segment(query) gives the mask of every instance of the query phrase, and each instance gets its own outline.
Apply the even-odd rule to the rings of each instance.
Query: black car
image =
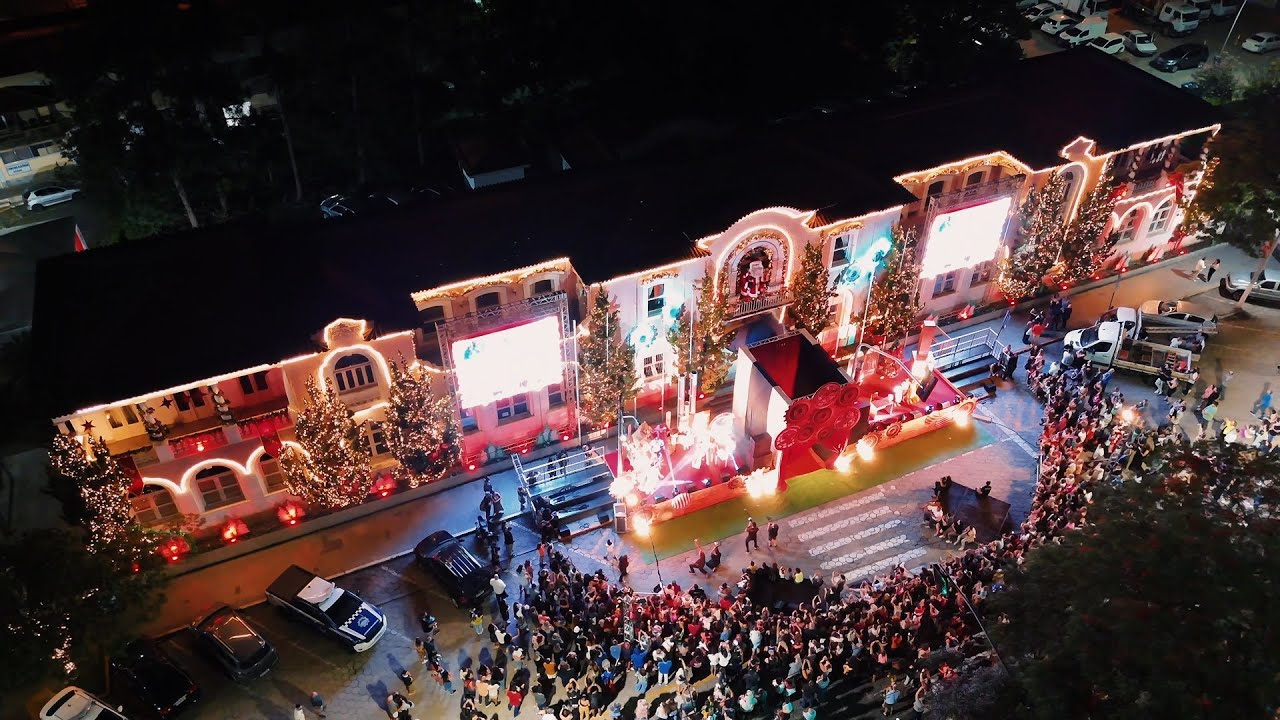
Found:
[[[493,575],[492,567],[474,556],[467,548],[447,531],[438,531],[423,539],[415,548],[415,556],[418,562],[446,588],[456,607],[473,607],[479,604],[492,589],[489,583]]]
[[[159,718],[170,718],[196,703],[202,694],[200,688],[163,650],[150,640],[135,640],[127,645],[122,656],[112,658],[109,663],[109,670],[112,693],[124,696],[131,712]]]
[[[1152,67],[1163,72],[1175,72],[1181,70],[1199,68],[1208,60],[1209,52],[1207,45],[1199,43],[1185,43],[1159,54],[1149,62]]]
[[[191,628],[201,650],[210,657],[233,679],[238,681],[260,677],[269,672],[278,659],[275,649],[238,611],[228,606],[221,606]]]

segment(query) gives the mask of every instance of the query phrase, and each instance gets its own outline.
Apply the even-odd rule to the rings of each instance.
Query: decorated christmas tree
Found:
[[[340,401],[327,382],[322,390],[311,377],[306,382],[307,404],[298,414],[295,424],[296,439],[302,449],[288,444],[281,453],[281,467],[285,474],[289,492],[312,506],[333,509],[354,505],[366,499],[372,483],[370,468],[370,451],[350,410]]]
[[[692,372],[698,373],[700,389],[705,393],[713,393],[724,383],[732,363],[733,356],[728,349],[734,333],[725,329],[727,304],[723,292],[715,286],[709,264],[703,278],[697,283],[696,314],[690,319],[690,308],[687,302],[669,331],[668,339],[674,353],[679,374],[686,375]]]
[[[432,380],[426,368],[415,362],[406,364],[402,357],[399,363],[389,363],[391,382],[385,425],[390,451],[400,464],[397,474],[405,479],[410,488],[440,478],[459,463],[461,456],[459,427],[456,421],[455,404],[450,393],[437,398],[432,391]]]
[[[1066,196],[1066,180],[1060,173],[1051,177],[1042,189],[1030,191],[1021,209],[1022,244],[1002,262],[998,285],[1002,294],[1011,301],[1017,301],[1033,295],[1042,287],[1045,277],[1057,264],[1064,237],[1063,207]]]
[[[89,437],[84,444],[72,436],[57,433],[53,439],[50,454],[50,467],[56,483],[68,489],[74,488],[79,501],[67,519],[84,527],[87,532],[86,547],[90,552],[111,552],[128,561],[137,560],[151,550],[153,540],[133,519],[129,493],[134,481],[111,456],[104,439]]]
[[[1098,182],[1084,199],[1071,222],[1066,228],[1060,252],[1060,263],[1057,276],[1063,283],[1075,283],[1089,278],[1097,272],[1110,256],[1116,242],[1115,232],[1102,236],[1123,188],[1117,189],[1108,171],[1104,170]]]
[[[917,325],[922,307],[919,299],[920,267],[916,255],[918,242],[914,230],[904,230],[898,225],[892,230],[891,247],[881,263],[882,271],[874,280],[870,294],[870,300],[865,313],[867,335],[879,339],[880,344],[894,349]]]
[[[618,312],[604,287],[597,286],[593,305],[586,321],[588,333],[579,344],[579,376],[580,408],[583,421],[593,426],[600,427],[616,421],[621,408],[636,395],[635,351],[622,337],[619,326]]]
[[[822,246],[815,243],[807,243],[803,250],[798,273],[792,285],[793,300],[787,311],[794,328],[807,330],[815,339],[830,323],[831,316],[830,299],[835,295],[832,284],[828,283],[828,275],[823,257]]]

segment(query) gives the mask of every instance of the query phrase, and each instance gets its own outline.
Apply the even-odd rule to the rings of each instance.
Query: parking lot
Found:
[[[1241,50],[1240,43],[1255,32],[1266,31],[1280,32],[1280,11],[1253,3],[1246,5],[1226,47],[1224,59],[1236,69],[1237,77],[1243,82],[1262,71],[1275,60],[1280,59],[1280,52],[1259,55]],[[1163,35],[1158,27],[1142,24],[1113,10],[1108,19],[1107,32],[1122,33],[1128,30],[1141,30],[1152,34],[1160,53],[1184,43],[1204,43],[1208,46],[1211,58],[1219,53],[1230,29],[1232,18],[1202,21],[1199,27],[1188,36],[1179,38],[1170,38]],[[1124,51],[1114,56],[1176,85],[1194,80],[1198,70],[1184,70],[1172,73],[1160,72],[1151,67],[1149,57],[1138,57]],[[1037,28],[1032,31],[1032,37],[1022,42],[1023,51],[1030,57],[1061,51],[1062,47],[1050,36]],[[1063,79],[1078,82],[1084,79]]]

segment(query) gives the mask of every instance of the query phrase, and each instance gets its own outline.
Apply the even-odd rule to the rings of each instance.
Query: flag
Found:
[[[88,250],[87,242],[85,240],[83,234],[77,224],[75,225],[74,242],[74,252],[82,252]]]

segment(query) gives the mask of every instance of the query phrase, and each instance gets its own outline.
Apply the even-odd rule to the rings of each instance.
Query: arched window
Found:
[[[1155,211],[1148,229],[1148,233],[1157,233],[1165,231],[1169,226],[1171,219],[1173,207],[1173,202],[1171,198],[1160,205]]]
[[[475,306],[477,311],[492,307],[500,306],[501,302],[501,296],[500,292],[494,291],[477,296],[475,300]]]
[[[371,361],[363,354],[353,354],[342,357],[334,364],[334,374],[338,392],[343,393],[354,391],[375,383]]]
[[[849,238],[845,235],[840,235],[835,238],[833,248],[831,268],[839,268],[849,263]]]
[[[943,194],[945,187],[945,180],[939,180],[930,184],[926,193],[926,198],[929,198]]]
[[[147,526],[156,525],[180,515],[172,494],[168,489],[158,485],[146,485],[141,492],[131,498],[132,511],[134,519],[140,524]]]
[[[985,171],[978,171],[968,176],[965,183],[966,187],[974,186],[983,182],[985,175]]]
[[[266,494],[270,494],[286,490],[286,478],[278,459],[267,453],[263,453],[258,461],[259,474],[264,484]]]
[[[212,466],[197,473],[196,478],[197,488],[201,494],[205,510],[207,511],[233,504],[244,500],[245,496],[234,471],[224,466]]]
[[[534,282],[531,295],[539,295],[551,293],[555,291],[554,285],[554,281],[550,279],[541,279]]]
[[[1133,240],[1136,234],[1141,212],[1135,209],[1127,214],[1121,223],[1117,233],[1117,244],[1122,244]]]

